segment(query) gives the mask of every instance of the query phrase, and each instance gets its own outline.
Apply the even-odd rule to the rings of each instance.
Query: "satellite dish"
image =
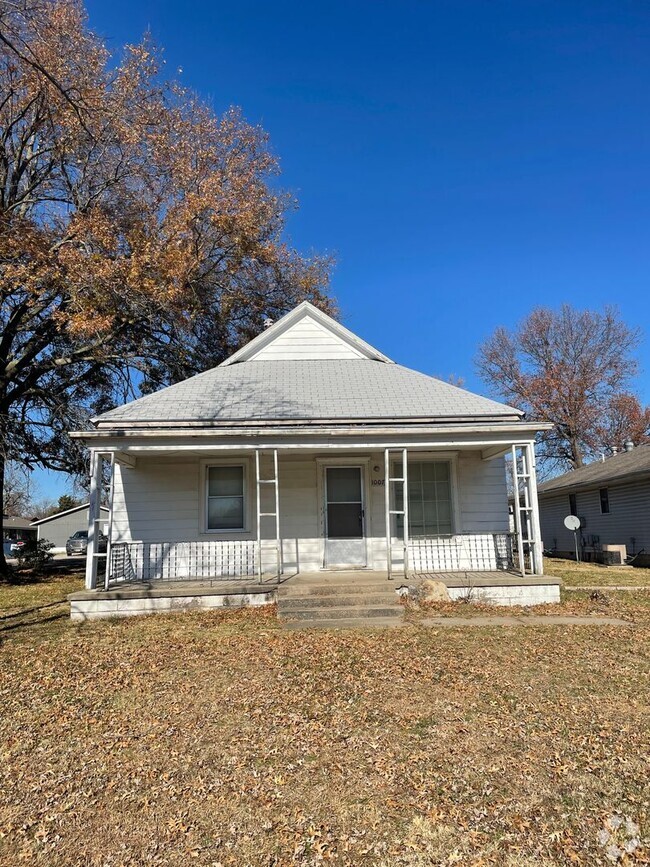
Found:
[[[564,519],[564,523],[565,527],[571,531],[575,532],[580,528],[581,524],[580,519],[573,515],[569,515]]]

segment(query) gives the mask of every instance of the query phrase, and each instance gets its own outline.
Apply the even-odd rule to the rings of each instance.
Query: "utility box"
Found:
[[[609,544],[605,544],[601,547],[605,556],[605,562],[612,564],[624,564],[627,558],[626,545]]]

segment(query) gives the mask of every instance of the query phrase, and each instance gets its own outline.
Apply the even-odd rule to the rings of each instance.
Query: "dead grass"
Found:
[[[578,563],[574,561],[557,558],[544,558],[544,565],[545,573],[552,576],[562,578],[567,586],[646,586],[650,586],[650,569],[644,568],[606,567],[591,563]]]
[[[471,601],[467,602],[461,600],[446,602],[435,602],[406,605],[405,614],[407,621],[415,623],[432,616],[457,617],[508,617],[514,615],[523,617],[532,615],[547,616],[607,616],[620,618],[637,624],[642,623],[650,626],[650,590],[596,591],[578,589],[573,591],[562,591],[560,603],[534,606],[498,606]]]
[[[634,627],[534,627],[504,631],[492,628],[432,630],[415,626],[386,631],[282,631],[271,611],[160,616],[74,625],[66,619],[25,623],[0,634],[0,746],[0,862],[9,865],[301,865],[322,863],[400,865],[496,864],[508,867],[604,864],[607,845],[622,853],[628,837],[610,821],[620,814],[646,831],[649,805],[648,619],[641,612]],[[647,851],[640,845],[617,863],[648,863]],[[50,601],[64,585],[41,588]]]
[[[64,573],[56,575],[44,576],[37,578],[27,575],[18,578],[15,583],[0,583],[0,616],[33,607],[52,603],[58,600],[64,602],[68,594],[82,589],[84,585],[83,577],[75,573]]]

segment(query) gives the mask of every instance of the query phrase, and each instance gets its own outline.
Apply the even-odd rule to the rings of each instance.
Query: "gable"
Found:
[[[356,360],[363,359],[393,363],[390,359],[308,302],[304,302],[283,317],[229,358],[223,362],[222,367],[242,362],[321,360]]]
[[[265,360],[342,359],[358,359],[364,357],[361,352],[348,342],[310,317],[304,317],[257,352],[250,360],[255,361]]]

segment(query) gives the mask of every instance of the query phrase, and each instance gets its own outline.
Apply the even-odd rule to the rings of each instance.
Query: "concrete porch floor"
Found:
[[[355,590],[362,597],[365,588],[368,594],[388,593],[403,586],[413,586],[426,579],[442,582],[447,588],[451,599],[466,598],[469,594],[477,600],[502,605],[529,605],[559,601],[561,579],[549,576],[522,576],[512,572],[447,572],[413,573],[406,576],[395,573],[390,581],[386,571],[357,570],[351,571],[323,571],[284,574],[280,580],[266,576],[261,584],[257,579],[229,579],[190,578],[172,581],[131,582],[113,586],[108,589],[84,590],[69,595],[72,619],[80,620],[160,612],[253,606],[271,604],[278,600],[278,592],[305,593],[321,588],[344,595]]]
[[[394,572],[390,580],[387,571],[373,570],[322,570],[313,572],[302,572],[283,577],[281,583],[322,585],[326,584],[344,586],[370,584],[375,585],[380,581],[384,580],[388,586],[398,588],[404,585],[411,584],[427,579],[442,582],[449,588],[465,587],[469,584],[475,587],[502,587],[525,586],[562,585],[562,579],[550,576],[523,576],[517,572],[504,570],[480,571],[411,572],[406,575]]]

